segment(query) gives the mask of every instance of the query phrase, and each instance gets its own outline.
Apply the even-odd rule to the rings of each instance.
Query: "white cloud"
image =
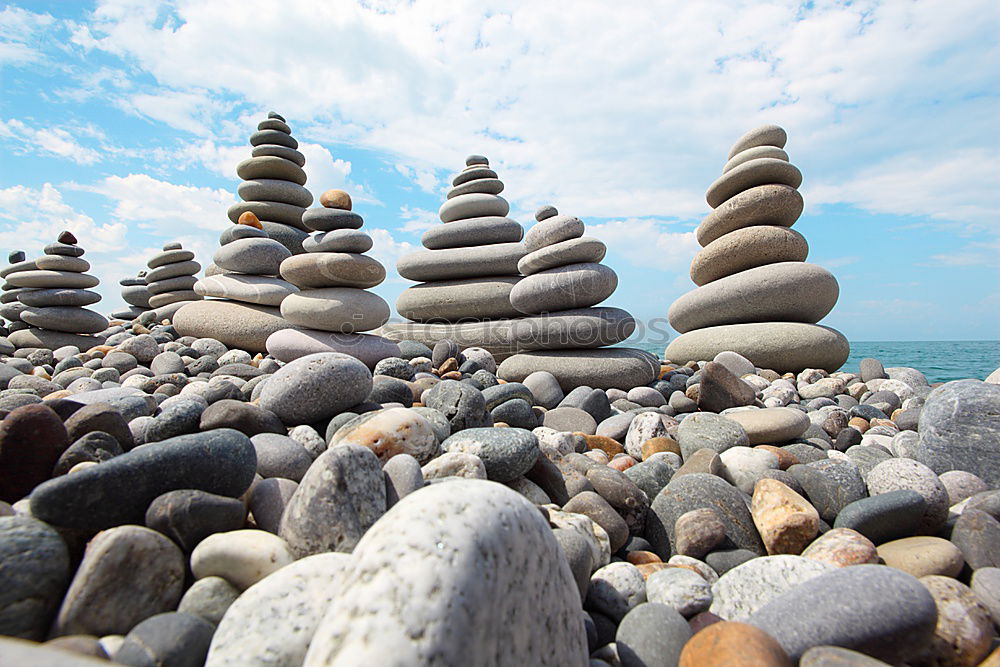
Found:
[[[21,152],[66,158],[78,164],[90,165],[101,160],[101,153],[93,148],[87,147],[78,142],[74,135],[85,135],[103,137],[103,133],[92,127],[80,127],[68,128],[60,127],[38,128],[32,127],[17,119],[4,120],[0,119],[0,138],[6,138],[15,143]]]
[[[399,231],[406,233],[421,233],[436,226],[436,225],[441,224],[437,212],[415,207],[405,205],[400,208],[400,218],[403,223]]]
[[[116,218],[151,229],[159,236],[168,236],[193,227],[218,231],[230,223],[225,212],[235,201],[234,196],[226,190],[175,184],[153,178],[146,174],[130,174],[126,176],[109,176],[94,185],[73,185],[75,188],[103,195],[115,202],[113,213]]]
[[[8,6],[0,10],[0,66],[7,65],[19,65],[43,59],[43,54],[39,47],[38,35],[53,24],[55,20],[51,15],[34,13],[14,6]]]
[[[61,192],[50,183],[45,183],[39,190],[20,185],[0,190],[0,221],[3,221],[0,233],[0,244],[9,248],[19,248],[38,255],[44,246],[54,241],[63,230],[71,231],[84,249],[97,253],[113,252],[119,250],[124,243],[127,226],[121,222],[98,224],[89,216],[65,202]]]
[[[663,223],[650,219],[631,219],[615,220],[600,224],[588,226],[585,234],[600,239],[608,246],[608,250],[627,259],[631,266],[640,266],[666,270],[685,271],[695,253],[700,249],[693,231],[685,232],[670,231]]]

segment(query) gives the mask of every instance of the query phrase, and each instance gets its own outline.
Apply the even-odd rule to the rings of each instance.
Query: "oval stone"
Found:
[[[300,424],[313,423],[337,414],[365,400],[372,387],[371,372],[358,360],[345,354],[327,353],[308,355],[285,365],[265,383],[259,397],[260,407],[273,412],[286,424]]]
[[[767,225],[756,225],[731,232],[715,240],[695,255],[690,268],[691,280],[700,286],[730,275],[756,267],[783,262],[804,262],[808,254],[808,243],[802,235],[789,228]]]
[[[270,201],[279,202],[301,207],[309,207],[313,202],[313,196],[307,189],[300,185],[285,180],[269,179],[258,179],[256,180],[245,180],[237,187],[237,194],[245,201]]]
[[[4,585],[0,595],[0,634],[38,641],[44,639],[61,601],[70,578],[70,559],[67,547],[61,536],[50,526],[29,516],[15,515],[0,517],[0,570],[4,577]]]
[[[257,146],[263,144],[270,144],[286,146],[293,149],[298,148],[298,143],[290,134],[280,130],[268,129],[255,131],[250,137],[250,142],[252,146]]]
[[[53,306],[51,307],[26,307],[20,313],[22,321],[30,325],[54,331],[62,331],[71,333],[90,334],[101,332],[108,328],[108,320],[98,313],[84,308],[63,306]]]
[[[706,200],[713,209],[732,197],[750,188],[762,185],[777,184],[787,185],[797,189],[802,181],[801,172],[793,165],[786,161],[774,158],[759,158],[741,164],[718,178],[709,188],[706,194]]]
[[[279,306],[286,297],[299,291],[297,287],[282,279],[273,277],[241,274],[225,274],[203,278],[194,285],[194,291],[201,296],[231,299],[243,302],[271,306]]]
[[[760,146],[772,146],[780,149],[785,146],[787,139],[787,134],[784,129],[776,125],[770,124],[766,124],[753,129],[744,134],[733,144],[728,155],[728,159],[732,159],[735,155],[752,148]]]
[[[492,178],[480,178],[464,183],[449,190],[447,194],[447,199],[451,199],[463,195],[473,193],[479,193],[491,195],[498,195],[504,190],[504,183],[498,179]]]
[[[281,315],[291,324],[304,327],[347,334],[373,330],[383,325],[390,318],[390,310],[388,304],[376,294],[359,289],[344,287],[332,287],[317,289],[309,289],[290,295],[281,302]]]
[[[303,168],[305,162],[305,156],[297,150],[285,146],[274,144],[260,144],[252,148],[251,153],[252,157],[272,156],[282,158],[290,161]]]
[[[363,218],[356,212],[349,210],[335,208],[317,207],[305,211],[302,215],[302,223],[308,229],[314,231],[330,231],[340,229],[360,229],[363,224]]]
[[[519,351],[592,348],[614,345],[625,340],[634,332],[636,325],[634,318],[627,311],[611,307],[593,307],[561,311],[544,315],[522,318],[512,322],[510,328],[511,340]]]
[[[636,386],[645,385],[653,381],[659,373],[659,363],[656,357],[642,350],[627,348],[603,348],[605,349],[542,350],[518,353],[503,361],[498,368],[497,376],[508,381],[521,382],[530,374],[537,371],[547,371],[557,378],[563,391],[569,391],[579,386],[587,386],[601,389],[618,388],[626,391]]]
[[[267,352],[285,363],[310,354],[336,352],[351,355],[359,360],[371,370],[381,359],[400,356],[400,350],[397,344],[379,336],[364,334],[344,334],[314,330],[284,329],[271,335],[267,340]]]
[[[37,269],[46,270],[67,271],[81,273],[90,270],[90,263],[82,258],[57,255],[44,255],[34,261]]]
[[[582,237],[563,241],[543,247],[524,256],[518,263],[518,270],[526,276],[548,269],[571,264],[582,263],[598,263],[603,259],[606,253],[606,245],[596,238]]]
[[[750,445],[781,443],[797,438],[804,434],[811,424],[805,412],[794,408],[776,407],[732,412],[722,415],[727,419],[734,421],[742,426],[748,437]]]
[[[290,256],[283,260],[280,265],[280,273],[283,278],[301,288],[343,287],[368,288],[378,285],[385,279],[385,269],[376,259],[365,255],[353,253],[334,253],[308,253]]]
[[[312,234],[302,242],[303,249],[307,252],[328,252],[365,253],[373,247],[373,239],[367,234],[359,230],[351,229],[338,229],[325,232],[319,232]]]
[[[165,280],[177,277],[194,275],[201,269],[201,265],[195,261],[182,261],[163,265],[152,270],[147,274],[146,278],[147,284]]]
[[[88,288],[97,286],[100,282],[96,277],[83,273],[64,271],[40,270],[23,271],[11,274],[7,278],[7,283],[15,287],[48,288]]]
[[[172,304],[184,301],[192,301],[200,299],[199,295],[192,290],[183,290],[179,291],[173,291],[155,295],[150,297],[150,307],[155,309]]]
[[[195,254],[191,250],[176,249],[171,250],[166,250],[153,256],[147,263],[147,268],[154,269],[169,264],[180,262],[190,261],[195,258]]]
[[[617,276],[613,270],[603,265],[594,263],[583,263],[564,266],[539,272],[523,279],[512,289],[510,299],[513,306],[522,313],[534,314],[593,306],[609,297],[617,287],[618,281]]]
[[[436,225],[424,232],[421,239],[422,245],[429,249],[442,249],[520,242],[525,234],[519,222],[509,218],[493,216],[472,218],[454,221],[444,225]]]
[[[526,473],[536,462],[540,453],[536,436],[530,431],[519,428],[467,428],[452,435],[442,443],[442,449],[447,452],[463,452],[477,456],[484,464],[488,479],[502,483],[509,482]]]
[[[471,319],[491,319],[520,317],[521,313],[510,304],[510,292],[521,279],[517,276],[492,276],[490,277],[430,282],[416,285],[403,291],[397,299],[396,308],[400,315],[407,319],[420,322],[437,321],[451,322]]]
[[[236,170],[239,177],[245,181],[259,179],[273,179],[293,182],[301,186],[305,185],[307,178],[302,168],[294,162],[275,156],[266,155],[250,158],[239,163]]]
[[[733,168],[748,161],[759,158],[766,157],[780,159],[785,161],[789,160],[788,154],[783,150],[775,146],[762,145],[746,149],[731,157],[726,163],[723,168],[722,173],[725,174]]]
[[[529,252],[534,252],[546,246],[582,236],[584,232],[584,223],[577,217],[561,215],[555,215],[539,222],[529,229],[525,235],[525,246]]]
[[[218,249],[213,257],[213,264],[225,270],[240,273],[260,275],[277,275],[283,260],[292,256],[285,246],[271,239],[261,238],[247,238],[236,240]]]
[[[704,247],[724,235],[739,229],[757,225],[768,225],[786,227],[791,227],[800,216],[804,206],[803,198],[797,190],[786,185],[770,184],[750,188],[732,197],[716,208],[702,220],[696,230],[697,241]]]
[[[475,164],[468,167],[454,177],[451,184],[455,187],[473,180],[484,179],[497,178],[498,174],[493,170],[489,168],[487,164]]]
[[[571,570],[549,525],[532,503],[503,485],[479,480],[456,480],[423,488],[402,498],[357,544],[339,590],[315,634],[303,665],[307,667],[335,664],[432,664],[537,664],[541,656],[548,656],[553,664],[580,665],[587,664],[587,644],[580,598]],[[483,576],[484,563],[491,564],[488,576]],[[421,633],[419,642],[412,639],[414,631]]]
[[[397,261],[397,270],[401,277],[414,281],[421,282],[500,275],[517,275],[517,262],[526,254],[525,246],[520,243],[503,243],[476,247],[418,251],[404,256]]]
[[[839,285],[831,273],[820,266],[801,262],[784,262],[746,270],[720,279],[687,293],[674,301],[668,312],[669,323],[675,330],[684,333],[697,329],[722,325],[770,321],[816,323],[831,311],[839,295]]]
[[[501,197],[495,195],[479,193],[471,193],[456,196],[445,201],[439,209],[439,218],[445,223],[463,219],[490,216],[506,216],[509,211],[509,203]]]

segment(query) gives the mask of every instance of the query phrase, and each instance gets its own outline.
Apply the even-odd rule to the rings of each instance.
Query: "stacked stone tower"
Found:
[[[122,286],[121,297],[129,307],[111,313],[112,318],[124,320],[132,320],[139,317],[150,310],[149,302],[150,294],[147,286],[146,277],[147,272],[143,270],[134,277],[124,278],[118,282]]]
[[[17,298],[20,293],[31,290],[28,288],[18,288],[5,279],[12,273],[36,269],[35,262],[26,260],[25,251],[17,250],[9,253],[8,264],[0,273],[0,278],[5,278],[1,288],[4,292],[0,296],[0,317],[9,321],[8,330],[13,331],[29,327],[21,319],[21,313],[25,307]]]

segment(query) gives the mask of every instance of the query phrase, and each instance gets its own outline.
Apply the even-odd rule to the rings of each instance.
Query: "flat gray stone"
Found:
[[[728,160],[745,151],[760,146],[772,146],[780,149],[785,146],[787,139],[787,135],[784,129],[779,126],[771,124],[765,124],[749,131],[743,135],[733,144],[728,155]]]
[[[414,281],[421,282],[501,275],[517,275],[517,263],[526,252],[524,245],[520,243],[501,243],[476,247],[418,251],[404,256],[397,262],[397,270],[401,277]]]
[[[50,307],[27,307],[21,311],[21,319],[27,324],[52,331],[60,331],[77,334],[93,334],[103,332],[108,326],[108,320],[98,313],[84,308],[64,306],[52,306]]]
[[[82,258],[59,255],[45,255],[35,260],[36,269],[47,270],[64,271],[80,273],[87,272],[90,268],[90,263]]]
[[[230,299],[247,303],[270,306],[279,306],[284,298],[299,291],[296,286],[280,278],[265,276],[238,274],[224,274],[201,278],[194,286],[194,291],[198,296]]]
[[[146,262],[149,269],[155,269],[168,264],[190,261],[195,259],[195,254],[191,251],[178,248],[177,249],[165,250],[155,255]]]
[[[537,371],[547,371],[557,378],[563,391],[569,391],[579,386],[588,386],[601,389],[618,388],[627,391],[633,387],[647,384],[655,379],[659,371],[659,362],[653,355],[641,350],[629,348],[601,348],[603,349],[543,350],[523,352],[514,355],[501,362],[496,375],[504,380],[521,382],[530,374]]]
[[[253,147],[251,151],[251,157],[272,156],[282,158],[292,162],[300,167],[305,166],[305,158],[303,154],[297,150],[284,146],[276,144],[261,144]]]
[[[172,278],[183,276],[190,276],[196,274],[201,268],[200,262],[192,261],[182,261],[163,265],[151,270],[146,277],[147,285]]]
[[[257,146],[263,144],[270,144],[286,146],[293,149],[298,148],[298,142],[288,133],[274,129],[259,130],[251,134],[250,139],[251,146]]]
[[[381,360],[390,357],[398,357],[400,353],[399,345],[383,337],[367,334],[347,334],[307,329],[295,329],[289,328],[276,332],[267,338],[266,351],[280,361],[289,362],[309,354],[336,352],[350,355],[365,364],[370,370]]]
[[[542,315],[522,318],[511,324],[510,331],[514,343],[520,351],[541,350],[593,348],[609,346],[625,341],[634,332],[636,325],[634,318],[625,310],[609,307],[591,307],[553,312]]]
[[[44,270],[39,269],[16,272],[7,276],[7,283],[15,287],[32,288],[88,288],[97,286],[100,282],[96,277],[83,273],[55,270]]]
[[[839,295],[839,286],[834,276],[821,266],[800,262],[782,262],[749,269],[716,280],[679,297],[670,307],[668,317],[673,328],[682,333],[702,328],[730,324],[774,321],[816,323],[831,311]]]
[[[525,233],[519,222],[509,218],[492,216],[458,220],[442,225],[437,225],[427,230],[421,237],[421,242],[424,247],[430,249],[442,249],[479,246],[503,243],[515,243],[521,241]]]
[[[518,310],[527,314],[536,314],[594,306],[609,297],[618,286],[618,278],[614,271],[604,265],[592,263],[583,263],[562,266],[533,274],[524,278],[512,289],[510,297],[511,303]]]
[[[312,194],[305,188],[298,184],[283,180],[271,179],[258,179],[256,180],[246,180],[238,185],[237,194],[245,201],[270,201],[279,202],[301,207],[310,207],[313,202]]]
[[[181,335],[199,338],[214,338],[229,347],[245,350],[252,353],[266,352],[266,342],[268,337],[275,332],[292,326],[281,315],[277,308],[236,302],[212,300],[189,303],[180,308],[173,314],[173,325]]]
[[[291,253],[283,245],[271,239],[253,238],[246,238],[237,240],[220,247],[213,257],[213,263],[221,269],[234,272],[258,275],[277,275],[282,261],[291,257]]]
[[[303,232],[303,238],[310,229],[301,221],[306,208],[280,202],[262,201],[250,201],[248,202],[239,202],[227,208],[227,216],[235,223],[243,213],[250,212],[256,215],[264,227],[270,237],[280,240],[272,234],[274,228],[268,228],[266,223],[276,223],[282,226],[288,226]]]
[[[769,184],[750,188],[732,197],[716,208],[704,218],[696,230],[696,235],[699,245],[706,246],[725,235],[737,230],[753,226],[766,225],[784,227],[791,227],[800,216],[804,206],[803,198],[797,190],[786,185]]]
[[[745,162],[735,167],[721,176],[709,186],[706,196],[706,200],[713,209],[732,197],[750,188],[762,185],[777,184],[787,185],[797,189],[802,181],[802,174],[795,166],[784,160],[768,157],[764,157]]]
[[[515,492],[497,483],[475,480],[457,480],[428,486],[405,497],[367,532],[353,552],[351,564],[340,580],[344,582],[321,622],[303,664],[312,667],[346,661],[355,664],[427,664],[437,660],[445,664],[542,664],[579,666],[586,663],[588,651],[577,585],[553,533],[535,506]],[[482,576],[482,562],[492,563],[490,576]]]
[[[802,235],[791,229],[779,226],[765,225],[756,225],[733,231],[715,240],[697,253],[691,263],[690,274],[694,283],[700,286],[730,275],[756,267],[783,262],[804,262],[808,254],[808,243]]]
[[[491,178],[479,178],[464,183],[449,190],[447,194],[447,199],[451,199],[465,194],[478,193],[497,195],[503,191],[504,185],[499,179]]]
[[[506,200],[493,194],[475,193],[462,194],[446,200],[439,209],[439,217],[444,223],[471,218],[492,216],[505,217],[509,211],[509,205]]]
[[[420,322],[452,322],[472,319],[483,320],[517,317],[522,314],[510,304],[510,291],[522,279],[518,276],[491,276],[422,283],[404,290],[397,299],[396,307],[401,317]]]
[[[147,290],[151,296],[162,294],[167,292],[192,291],[198,280],[194,275],[186,275],[153,282],[148,285]]]
[[[734,155],[727,161],[723,168],[722,173],[724,174],[733,168],[750,160],[765,157],[773,158],[788,161],[789,157],[787,153],[779,147],[767,145],[762,145],[745,149]]]
[[[360,229],[363,225],[363,218],[358,213],[349,210],[319,207],[315,207],[304,212],[302,216],[302,222],[306,229],[313,231],[330,231],[344,229]]]
[[[801,436],[807,431],[810,424],[809,419],[803,411],[793,408],[777,407],[726,413],[724,417],[739,424],[746,432],[750,445],[783,443]]]
[[[389,305],[378,295],[364,290],[348,287],[328,287],[317,289],[304,289],[285,298],[281,303],[280,309],[283,317],[292,325],[344,334],[359,333],[376,329],[384,324],[390,317]]]
[[[268,379],[259,396],[260,407],[273,412],[286,424],[291,425],[313,423],[332,416],[364,401],[373,386],[371,373],[364,364],[346,354],[330,353],[320,353],[302,357],[285,365]]]
[[[518,266],[519,272],[526,276],[549,269],[571,264],[588,263],[599,263],[604,257],[606,253],[606,245],[598,239],[589,237],[581,237],[563,241],[543,247],[527,254],[519,261]]]
[[[319,232],[312,234],[302,242],[303,249],[307,252],[330,252],[363,253],[373,248],[373,240],[367,233],[354,229],[338,229],[325,232]]]
[[[529,229],[525,236],[525,246],[528,252],[534,252],[544,247],[582,236],[585,228],[584,223],[577,217],[561,215],[553,215],[539,222]]]
[[[301,288],[352,287],[362,289],[378,286],[385,278],[385,269],[378,261],[371,257],[361,254],[324,252],[326,253],[306,253],[289,257],[280,263],[281,277]]]

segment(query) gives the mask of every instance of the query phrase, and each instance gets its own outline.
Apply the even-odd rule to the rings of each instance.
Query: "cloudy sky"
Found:
[[[164,242],[180,240],[208,264],[239,182],[234,166],[249,155],[248,136],[270,109],[286,117],[300,143],[313,196],[333,187],[350,191],[391,277],[376,290],[391,303],[408,283],[393,274],[396,258],[418,246],[466,154],[485,153],[505,184],[513,216],[528,227],[538,206],[548,203],[582,219],[610,248],[605,262],[619,272],[620,288],[609,301],[645,320],[664,316],[671,302],[692,287],[687,268],[698,247],[693,230],[708,210],[703,193],[720,172],[730,146],[744,131],[762,123],[778,123],[788,130],[787,152],[802,171],[806,210],[796,227],[810,242],[810,260],[831,269],[841,284],[841,301],[825,322],[855,340],[998,339],[1000,330],[1000,11],[992,0],[740,3],[720,0],[610,4],[603,2],[317,2],[310,0],[110,0],[91,2],[22,2],[0,6],[0,248],[36,254],[64,228],[76,233],[101,279],[104,311],[120,307],[117,280],[136,273]]]

